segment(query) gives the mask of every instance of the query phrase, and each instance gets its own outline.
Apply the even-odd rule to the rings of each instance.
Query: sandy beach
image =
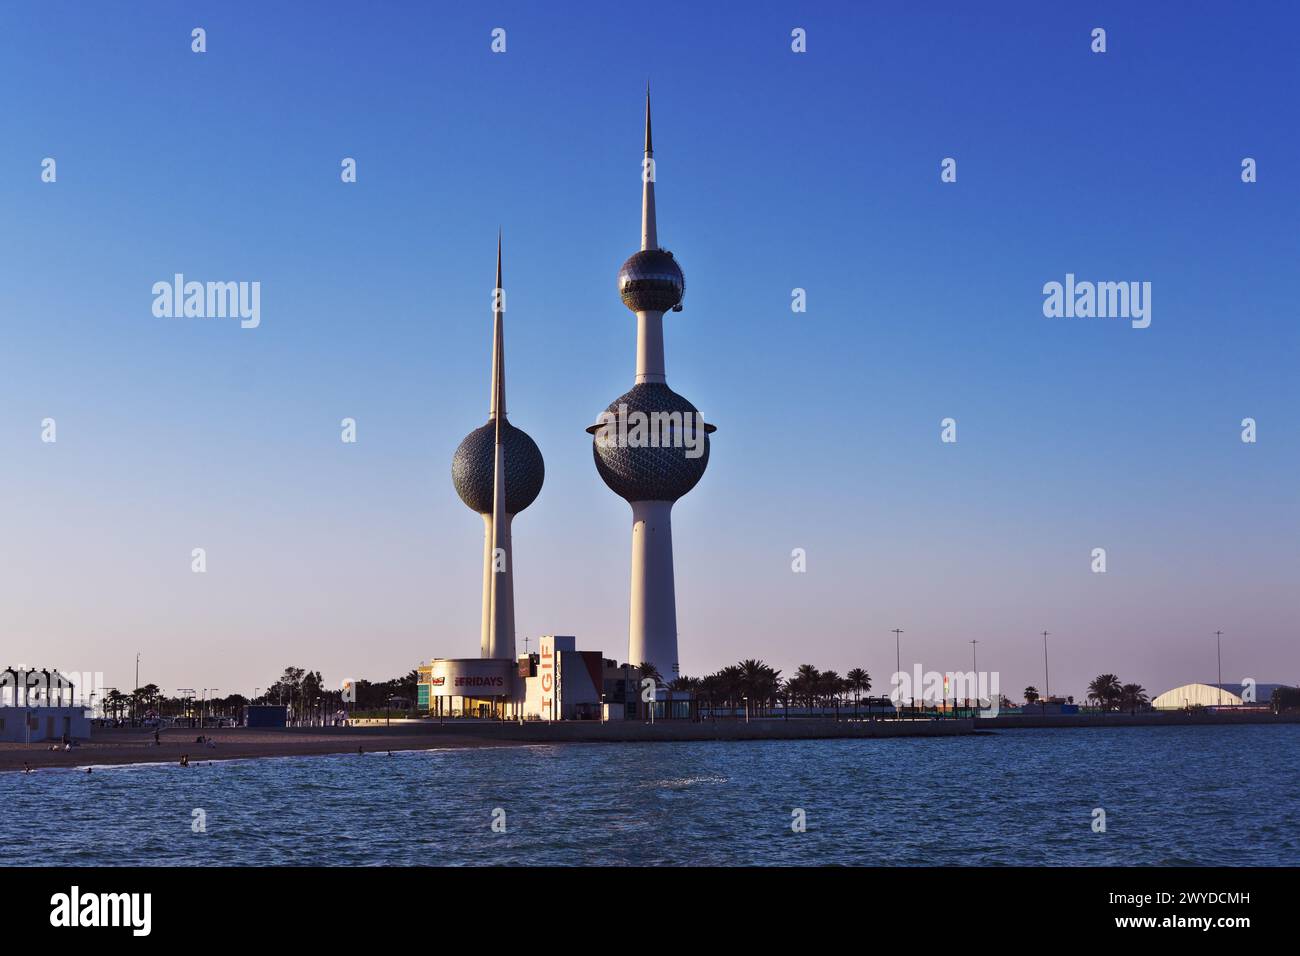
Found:
[[[200,731],[196,729],[170,729],[160,732],[161,743],[155,746],[152,730],[96,728],[93,737],[68,752],[51,750],[52,742],[22,743],[0,742],[0,771],[22,771],[25,763],[34,768],[73,768],[89,766],[179,761],[187,753],[192,763],[213,760],[354,753],[362,746],[366,752],[510,745],[514,743],[446,732],[422,733],[377,727],[282,730],[237,728]],[[211,747],[195,742],[200,733],[216,743]]]

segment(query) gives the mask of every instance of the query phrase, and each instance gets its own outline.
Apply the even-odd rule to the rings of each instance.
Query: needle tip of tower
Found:
[[[650,98],[650,88],[649,81],[647,78],[646,89],[645,135],[645,154],[648,156],[652,154],[651,119]]]

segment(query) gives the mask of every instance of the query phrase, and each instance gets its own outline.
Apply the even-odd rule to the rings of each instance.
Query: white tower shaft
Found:
[[[663,330],[663,311],[637,311],[637,327],[636,384],[655,383],[666,384]]]
[[[506,469],[503,430],[505,411],[504,384],[504,347],[501,243],[499,235],[494,308],[493,393],[492,414],[495,433],[494,481],[492,513],[485,517],[487,526],[485,530],[489,543],[485,548],[488,622],[485,658],[515,659],[515,642],[513,596],[513,566],[510,529],[510,516],[506,512]]]
[[[504,515],[501,539],[494,537],[494,519],[492,513],[482,514],[484,524],[483,590],[481,636],[481,658],[503,657],[514,658],[514,636],[515,632],[513,596],[512,515]],[[497,597],[499,610],[504,619],[498,626],[498,633],[511,635],[508,653],[497,653],[493,638],[493,624],[496,614],[493,603],[494,578],[499,579],[503,577],[507,580],[497,580]],[[501,546],[506,571],[495,573],[494,549]]]
[[[678,657],[671,519],[672,501],[638,501],[631,504],[633,515],[629,644],[629,663],[635,666],[648,661],[659,670],[663,683],[671,682],[678,674]]]

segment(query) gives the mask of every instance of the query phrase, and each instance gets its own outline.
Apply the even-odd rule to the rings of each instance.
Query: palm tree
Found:
[[[743,697],[748,697],[752,705],[758,707],[766,693],[769,673],[772,669],[760,660],[748,659],[738,663],[736,667],[739,672],[739,681]]]
[[[1097,701],[1104,710],[1109,710],[1116,706],[1121,698],[1122,694],[1120,682],[1114,674],[1107,673],[1098,676],[1089,684],[1089,697]]]
[[[740,667],[736,665],[731,665],[719,671],[720,684],[727,705],[733,715],[738,702],[744,695],[744,689],[743,674]]]
[[[814,665],[804,664],[797,668],[795,681],[797,682],[799,692],[803,696],[810,711],[814,708],[820,673]]]
[[[720,694],[719,686],[720,682],[719,676],[715,673],[704,677],[699,680],[698,689],[700,699],[708,704],[710,717],[716,719],[715,706]]]
[[[700,679],[679,674],[669,685],[669,692],[684,693],[689,694],[688,703],[688,715],[695,719],[698,715],[698,692],[702,683]]]
[[[824,703],[828,701],[835,707],[837,720],[839,699],[844,690],[844,680],[837,672],[830,670],[821,673],[817,683],[818,693]]]
[[[1123,706],[1128,706],[1131,714],[1135,714],[1137,709],[1146,707],[1149,701],[1146,689],[1137,683],[1123,684],[1120,690],[1120,698]]]
[[[762,688],[763,698],[765,702],[765,707],[769,712],[775,705],[783,683],[780,670],[768,667],[765,673]]]
[[[1032,685],[1026,687],[1023,693],[1025,702],[1031,705],[1040,699],[1040,695],[1036,688]]]
[[[871,688],[871,681],[869,673],[861,668],[853,668],[847,673],[846,678],[854,695],[855,711],[855,717],[858,716],[860,700],[863,693],[868,692]]]
[[[662,676],[654,664],[643,660],[638,666],[640,676],[639,680],[642,681],[649,679],[653,681],[656,693],[651,702],[648,706],[654,709],[657,698],[657,691],[659,687],[663,682]]]
[[[129,698],[119,690],[114,688],[105,693],[101,703],[106,718],[111,712],[113,719],[119,719],[122,711],[126,704]]]

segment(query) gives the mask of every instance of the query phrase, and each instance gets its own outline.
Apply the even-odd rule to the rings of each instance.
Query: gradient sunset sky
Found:
[[[653,83],[659,234],[687,274],[685,311],[665,319],[668,381],[718,425],[707,476],[673,511],[682,671],[698,675],[751,655],[778,667],[867,668],[886,690],[901,627],[904,668],[968,669],[971,639],[1009,697],[1043,681],[1041,630],[1051,630],[1052,691],[1078,695],[1103,670],[1158,691],[1215,675],[1215,629],[1224,630],[1224,679],[1300,682],[1297,327],[1300,268],[1297,15],[1289,4],[873,4],[654,5],[133,3],[48,3],[0,10],[0,323],[0,643],[6,663],[104,672],[107,685],[129,689],[138,650],[141,682],[249,693],[293,663],[341,677],[388,678],[432,657],[478,655],[483,522],[455,497],[449,461],[462,436],[487,420],[494,242],[503,227],[510,418],[538,441],[548,469],[541,497],[513,525],[518,639],[559,632],[621,660],[627,649],[630,508],[598,479],[585,426],[633,381],[635,320],[617,299],[616,269],[638,245],[643,88]],[[180,272],[190,279],[260,281],[262,323],[153,317],[151,286]],[[1065,278],[1152,282],[1151,328],[1120,320],[1044,318],[1042,285]],[[957,419],[958,443],[940,443],[940,419]],[[340,183],[341,158],[356,158],[359,182]],[[358,420],[358,443],[339,441],[342,418]],[[1242,157],[1258,160],[1258,183],[1241,183]],[[940,183],[942,158],[957,158],[958,182]],[[57,159],[58,183],[41,183],[42,158]],[[191,573],[192,548],[207,549],[208,573]],[[808,53],[790,51],[792,28],[807,29]],[[1240,441],[1242,418],[1257,419],[1258,443]],[[208,53],[190,52],[193,27],[206,28]],[[507,53],[490,52],[492,28],[507,29]],[[1092,28],[1107,29],[1107,53],[1090,52]],[[792,288],[807,289],[808,312],[791,313]],[[1090,572],[1094,547],[1107,549],[1108,573]],[[57,444],[39,440],[44,418],[57,419]],[[791,573],[793,548],[807,550],[807,573]]]

